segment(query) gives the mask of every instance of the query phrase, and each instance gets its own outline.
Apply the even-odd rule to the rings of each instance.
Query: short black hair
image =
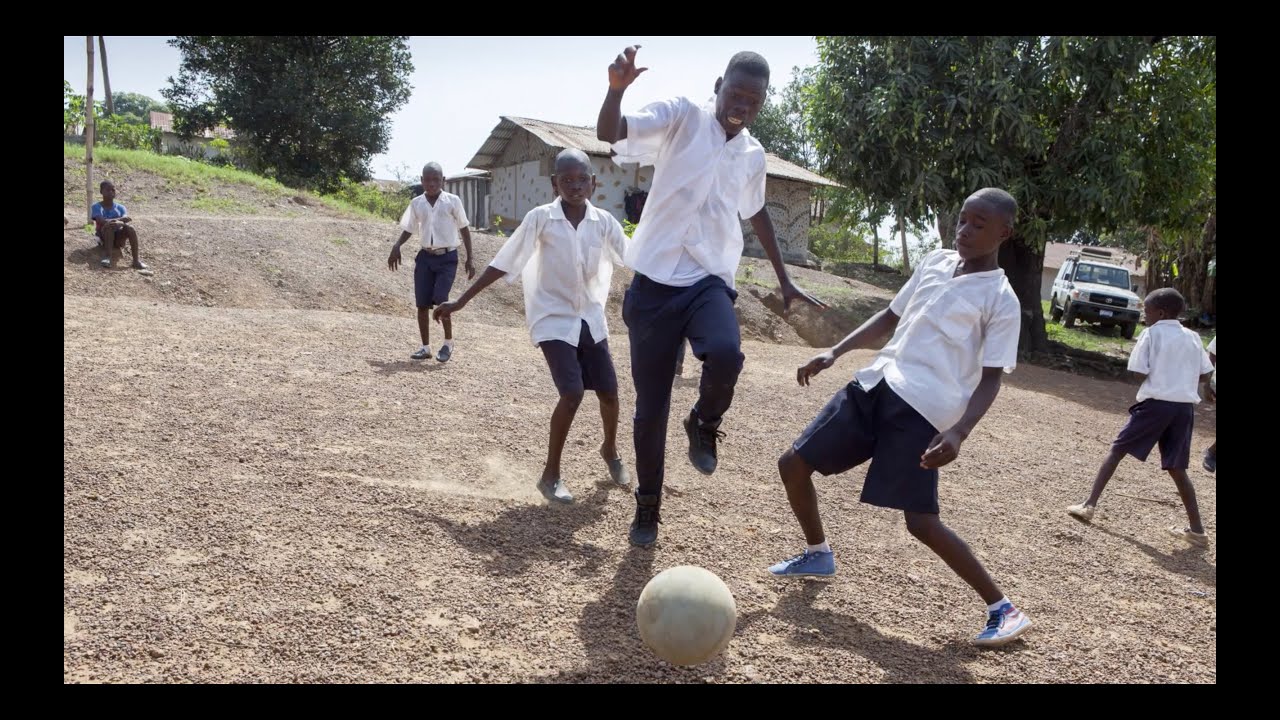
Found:
[[[1176,319],[1183,311],[1185,307],[1185,301],[1182,295],[1176,290],[1172,288],[1160,288],[1149,293],[1145,301],[1167,314],[1172,319]]]
[[[1016,218],[1018,206],[1016,199],[1008,192],[999,188],[989,187],[978,190],[970,196],[986,202],[999,212],[1004,215],[1008,224],[1012,227]]]
[[[443,178],[444,175],[442,167],[438,162],[429,162],[423,167],[422,174],[425,175],[430,171],[438,172]]]
[[[592,170],[591,162],[587,154],[579,148],[565,148],[558,153],[555,159],[554,168],[554,173],[559,174],[562,162],[576,162],[585,167],[588,171]]]
[[[744,51],[736,54],[731,58],[724,74],[726,79],[734,72],[742,73],[752,77],[762,78],[767,82],[770,77],[770,70],[769,65],[765,58],[757,53],[749,51]]]
[[[110,180],[103,180],[100,184],[99,188],[101,192],[106,186],[110,185],[114,187],[114,183]]]

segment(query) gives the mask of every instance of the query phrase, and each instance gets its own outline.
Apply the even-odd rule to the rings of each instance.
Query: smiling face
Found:
[[[717,80],[715,86],[716,97],[715,116],[729,138],[735,137],[742,129],[750,126],[755,120],[767,97],[769,79],[734,70],[725,77]]]

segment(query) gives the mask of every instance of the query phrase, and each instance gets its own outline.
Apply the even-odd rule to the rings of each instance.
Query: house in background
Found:
[[[202,156],[207,159],[218,156],[221,152],[218,148],[211,146],[212,141],[217,139],[228,140],[234,138],[234,132],[224,126],[206,130],[199,136],[189,139],[184,139],[174,131],[172,113],[152,111],[149,114],[149,126],[161,132],[159,152],[163,154],[175,154],[190,157]]]

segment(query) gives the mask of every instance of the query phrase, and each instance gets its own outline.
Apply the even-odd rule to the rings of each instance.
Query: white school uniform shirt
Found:
[[[727,135],[714,116],[714,103],[701,107],[684,97],[649,104],[635,114],[625,115],[628,137],[613,144],[615,163],[652,164],[656,170],[640,222],[631,239],[625,264],[658,283],[685,288],[712,274],[721,277],[732,289],[744,242],[740,218],[749,219],[765,207],[766,161],[764,147],[745,129],[726,143]]]
[[[401,230],[418,235],[422,249],[455,248],[461,244],[460,229],[468,226],[469,222],[461,199],[456,195],[441,190],[434,206],[429,202],[424,194],[413,198],[403,214],[400,222]]]
[[[943,249],[932,252],[921,261],[912,276],[891,302],[890,310],[900,318],[892,339],[881,349],[871,365],[855,373],[855,377],[868,391],[882,380],[941,433],[949,429],[961,419],[986,367],[999,367],[1010,373],[1016,366],[1021,313],[1018,300],[1002,269],[953,276],[960,261],[958,252]]]
[[[1212,372],[1214,368],[1198,334],[1186,328],[1177,320],[1166,319],[1157,322],[1142,333],[1130,355],[1128,370],[1148,375],[1137,392],[1137,402],[1152,399],[1183,403],[1200,403],[1199,380],[1201,375]]]
[[[518,276],[522,279],[527,324],[534,344],[559,339],[577,348],[582,320],[586,322],[595,343],[608,339],[605,311],[614,263],[622,263],[628,244],[621,225],[612,215],[587,203],[586,214],[576,229],[566,217],[558,196],[553,202],[531,210],[489,265],[507,273],[506,280],[514,283]]]

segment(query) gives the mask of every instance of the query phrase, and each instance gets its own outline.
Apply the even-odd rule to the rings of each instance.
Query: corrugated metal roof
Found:
[[[470,168],[492,169],[505,150],[510,141],[521,128],[530,132],[550,147],[560,149],[568,147],[576,147],[591,155],[609,157],[611,153],[610,145],[597,139],[595,128],[568,125],[527,118],[503,116],[481,148],[468,164]],[[766,153],[768,176],[776,177],[816,185],[839,187],[839,184],[770,153]]]

